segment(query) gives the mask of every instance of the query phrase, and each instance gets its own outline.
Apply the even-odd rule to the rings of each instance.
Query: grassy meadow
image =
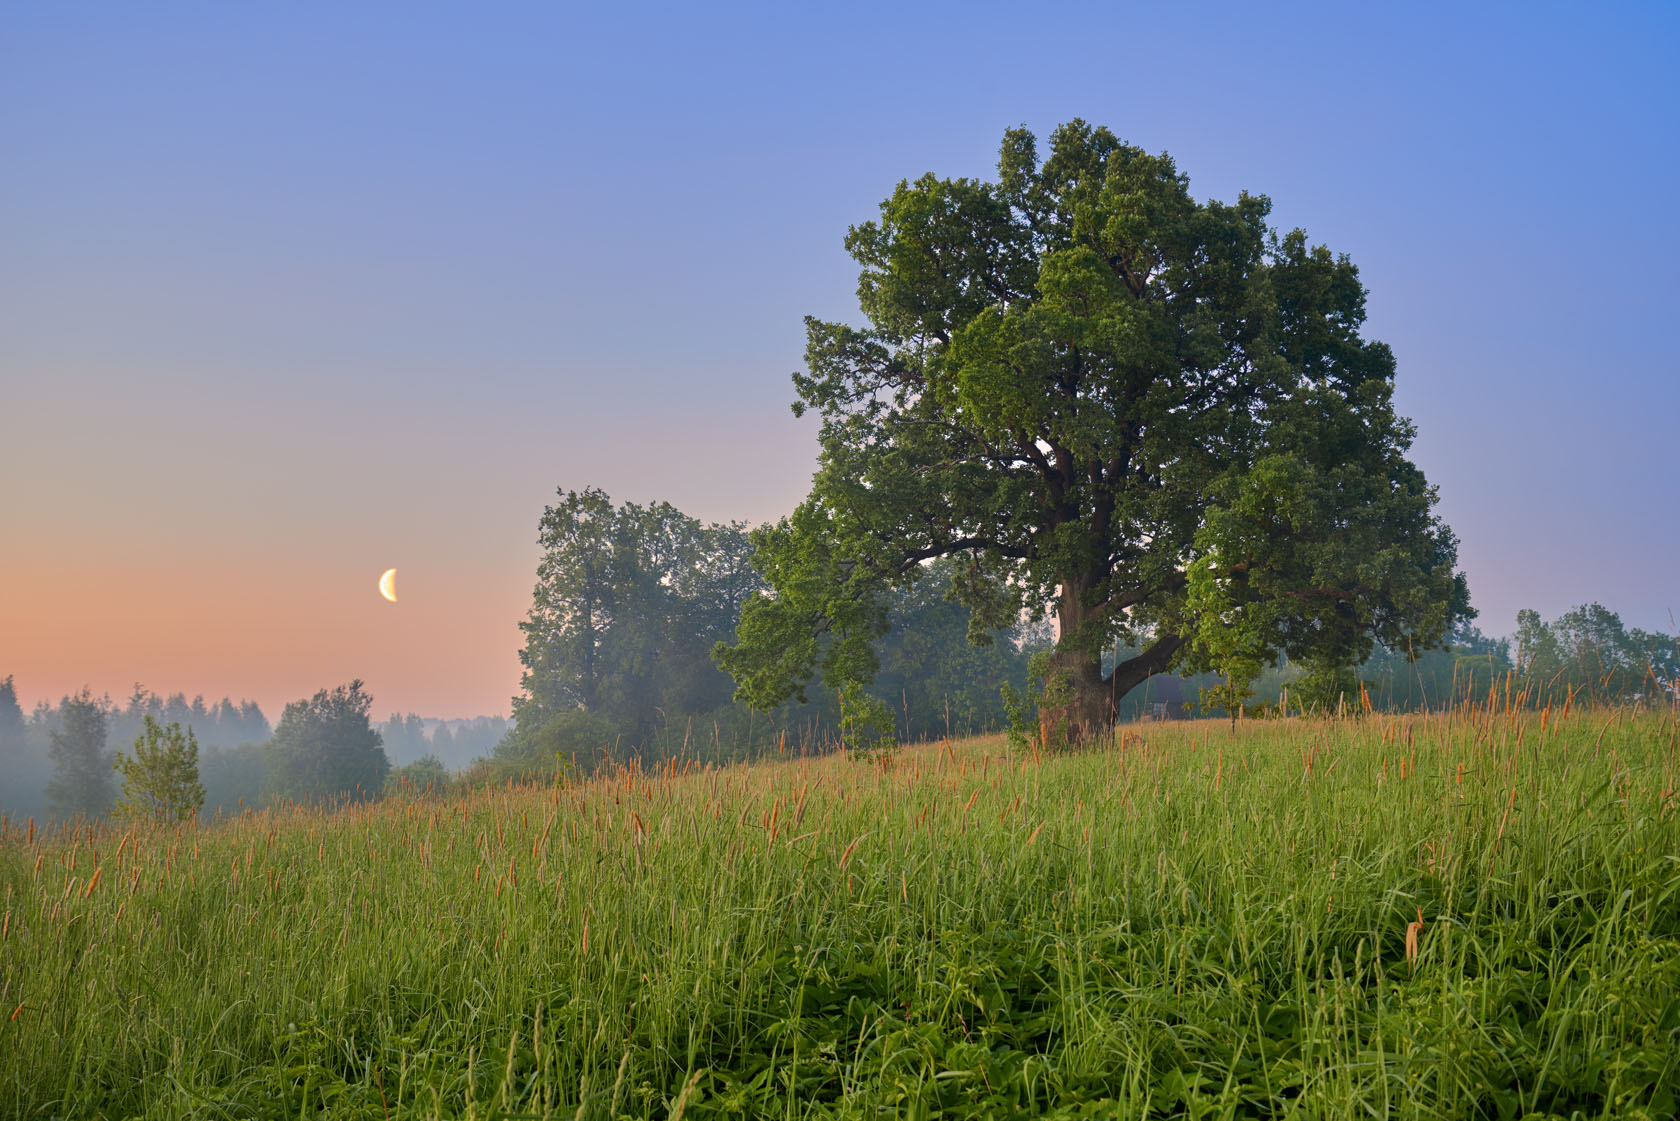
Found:
[[[1199,1118],[1674,1117],[1680,1097],[1680,735],[1675,712],[1465,710],[1434,716],[1131,725],[1102,750],[1024,757],[996,738],[905,748],[892,759],[788,758],[724,769],[677,765],[583,781],[396,799],[336,813],[278,810],[197,829],[35,833],[14,824],[0,849],[0,1116],[145,1118],[1186,1117]]]

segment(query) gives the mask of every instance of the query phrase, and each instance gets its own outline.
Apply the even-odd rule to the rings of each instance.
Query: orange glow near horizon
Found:
[[[114,566],[100,558],[66,563],[29,557],[0,560],[0,677],[11,674],[24,710],[84,688],[121,703],[138,683],[157,693],[257,701],[272,724],[287,703],[358,677],[366,683],[377,719],[396,711],[446,718],[506,714],[519,682],[517,624],[530,604],[526,577],[491,581],[464,566],[450,570],[405,564],[403,601],[396,606],[381,599],[367,565],[307,565],[279,562],[161,561]]]

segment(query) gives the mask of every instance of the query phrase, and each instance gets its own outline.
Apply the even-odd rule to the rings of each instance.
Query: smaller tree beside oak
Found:
[[[288,704],[268,746],[272,767],[269,780],[269,796],[306,802],[367,801],[377,799],[384,790],[389,768],[380,733],[372,727],[369,717],[372,697],[364,692],[359,678],[332,690],[322,689],[311,698]]]
[[[205,792],[199,778],[197,740],[191,728],[183,729],[179,723],[161,725],[149,715],[143,717],[143,727],[134,744],[134,757],[118,754],[113,767],[123,775],[123,787],[115,812],[120,816],[149,819],[166,824],[185,822],[194,818],[204,802]]]
[[[511,742],[521,753],[550,760],[555,752],[586,751],[621,739],[630,745],[645,744],[661,724],[718,709],[730,702],[731,682],[710,660],[711,647],[733,629],[743,602],[761,587],[750,563],[750,544],[742,525],[704,524],[667,503],[615,505],[606,493],[593,487],[578,491],[561,490],[540,519],[538,542],[543,548],[531,610],[520,626],[524,634],[522,695],[512,701],[517,730]]]

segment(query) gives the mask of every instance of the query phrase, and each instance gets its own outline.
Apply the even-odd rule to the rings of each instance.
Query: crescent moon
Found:
[[[393,603],[397,601],[395,590],[395,578],[397,569],[388,570],[380,577],[378,585],[380,593],[385,599]]]

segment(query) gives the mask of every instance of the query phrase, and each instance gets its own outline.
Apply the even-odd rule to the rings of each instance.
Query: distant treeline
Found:
[[[488,756],[510,728],[510,722],[500,717],[482,716],[471,719],[445,720],[426,718],[412,712],[401,715],[394,714],[377,726],[386,752],[394,766],[410,764],[431,756],[450,771],[462,770],[478,759]]]
[[[1484,699],[1497,692],[1500,703],[1529,708],[1563,704],[1630,704],[1673,703],[1680,699],[1680,637],[1626,627],[1618,615],[1598,603],[1579,606],[1548,623],[1532,610],[1519,611],[1515,635],[1491,639],[1470,623],[1459,626],[1446,649],[1394,650],[1378,647],[1362,665],[1316,672],[1285,662],[1271,668],[1256,681],[1248,705],[1255,710],[1288,711],[1364,706],[1381,711],[1420,711]],[[1188,678],[1163,674],[1135,690],[1120,706],[1121,720],[1160,715],[1176,718],[1202,711],[1201,696],[1220,682],[1214,674]],[[1204,710],[1211,715],[1228,715],[1217,703]]]
[[[78,719],[91,709],[104,736],[96,759],[112,757],[117,750],[131,747],[146,718],[191,728],[201,749],[200,771],[208,781],[221,782],[231,761],[238,756],[242,745],[260,744],[270,738],[271,726],[255,701],[225,698],[213,704],[200,695],[189,701],[183,692],[164,696],[137,685],[124,704],[106,696],[94,697],[86,693],[64,697],[56,704],[39,701],[26,719],[19,704],[13,676],[0,679],[0,808],[15,819],[53,816],[54,806],[48,790],[54,779],[53,743],[55,734],[64,738],[67,718]],[[78,734],[88,722],[78,723]]]
[[[131,752],[146,719],[190,730],[199,748],[198,773],[205,792],[204,815],[231,814],[296,794],[332,796],[285,772],[295,761],[255,701],[225,699],[211,705],[200,695],[189,701],[183,692],[165,696],[137,685],[124,704],[84,691],[53,704],[41,700],[26,718],[19,704],[14,676],[0,678],[0,811],[17,820],[103,814],[115,798],[121,781],[110,768],[118,752]],[[378,751],[371,770],[386,780],[441,783],[447,776],[490,754],[510,724],[497,716],[444,721],[408,713],[374,727],[366,718],[367,697],[358,689],[339,705],[338,739],[345,740],[344,720],[363,725],[348,734],[365,751]],[[325,758],[341,752],[343,742],[315,743],[311,749]],[[311,716],[312,701],[301,701],[287,711]]]

